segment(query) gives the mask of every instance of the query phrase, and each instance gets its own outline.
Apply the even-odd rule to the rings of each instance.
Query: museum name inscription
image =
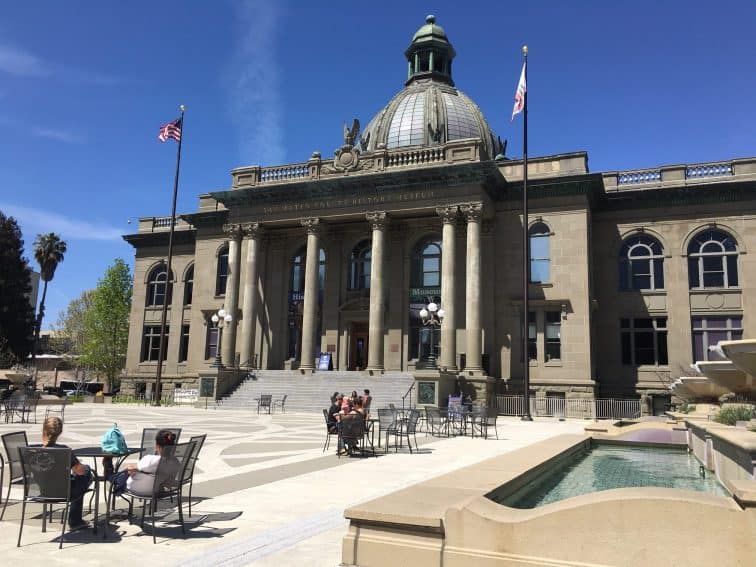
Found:
[[[293,200],[263,207],[263,212],[267,214],[283,212],[293,212],[309,210],[344,208],[386,204],[384,203],[426,200],[434,199],[437,191],[429,190],[419,190],[404,192],[378,192],[371,194],[364,194],[339,198]]]

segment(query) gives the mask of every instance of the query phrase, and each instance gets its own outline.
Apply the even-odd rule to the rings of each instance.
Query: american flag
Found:
[[[164,125],[160,127],[158,138],[158,141],[165,142],[170,138],[180,142],[181,137],[182,123],[182,119],[180,118],[174,121]]]
[[[515,116],[522,111],[525,103],[525,94],[527,89],[526,84],[526,61],[523,65],[515,96],[515,100],[511,120],[513,121]]]

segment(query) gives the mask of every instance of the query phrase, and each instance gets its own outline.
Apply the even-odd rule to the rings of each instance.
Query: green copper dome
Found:
[[[442,39],[448,41],[445,30],[440,26],[435,23],[435,15],[428,15],[426,18],[426,24],[420,27],[414,35],[412,39],[413,43],[419,40],[431,37]]]

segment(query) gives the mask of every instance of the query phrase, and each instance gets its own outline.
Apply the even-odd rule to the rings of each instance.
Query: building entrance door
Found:
[[[368,324],[365,322],[356,322],[352,324],[350,339],[350,353],[348,366],[348,370],[362,370],[367,366],[368,343]]]

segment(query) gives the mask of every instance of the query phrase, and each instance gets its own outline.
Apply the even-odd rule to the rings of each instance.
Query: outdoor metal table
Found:
[[[98,460],[105,457],[113,458],[114,471],[118,472],[123,462],[128,456],[139,453],[142,449],[133,447],[127,448],[126,452],[119,454],[107,452],[98,446],[92,446],[74,449],[73,454],[78,458],[92,458],[94,462],[93,470],[95,483],[95,513],[93,525],[93,532],[97,532],[99,517],[99,501],[100,483],[106,480],[104,476],[100,476],[98,472]],[[110,502],[106,496],[106,523],[109,523],[110,518],[109,514],[110,510]],[[108,531],[103,531],[103,537],[106,537]]]
[[[379,419],[375,417],[364,418],[365,428],[365,438],[369,443],[374,452],[374,437],[375,429],[379,424]],[[379,448],[381,445],[381,436],[379,433]]]

